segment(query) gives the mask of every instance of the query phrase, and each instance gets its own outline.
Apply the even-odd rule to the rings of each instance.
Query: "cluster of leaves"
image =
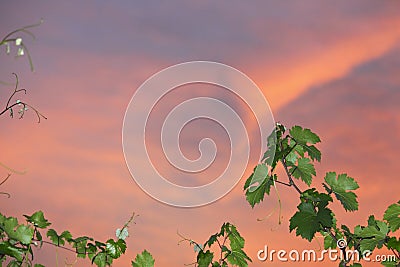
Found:
[[[324,243],[325,249],[336,248],[339,243],[344,256],[339,266],[347,266],[350,260],[346,258],[346,249],[353,248],[362,255],[366,250],[371,252],[384,246],[392,252],[397,258],[381,263],[386,266],[400,266],[400,239],[389,235],[395,233],[400,227],[400,201],[388,207],[384,214],[383,220],[376,220],[372,214],[369,218],[367,226],[356,226],[352,232],[345,224],[338,227],[336,218],[329,206],[335,197],[341,204],[345,210],[350,212],[358,210],[357,196],[353,191],[359,188],[357,182],[346,174],[326,173],[323,186],[326,192],[321,192],[310,186],[316,174],[314,163],[321,161],[321,153],[315,145],[322,140],[310,130],[296,125],[289,130],[279,122],[275,129],[268,138],[268,148],[260,164],[255,167],[253,172],[246,182],[244,188],[247,200],[252,207],[262,202],[265,196],[270,194],[271,186],[276,188],[276,184],[292,187],[298,192],[300,200],[296,213],[291,217],[289,229],[308,241],[313,240],[318,232],[325,236]],[[109,266],[126,251],[125,239],[129,236],[128,227],[134,216],[120,229],[116,230],[116,239],[108,239],[105,243],[86,236],[74,238],[69,231],[64,231],[59,235],[55,229],[47,229],[51,224],[45,219],[42,211],[38,211],[30,216],[24,215],[27,223],[19,224],[17,218],[0,215],[0,266],[7,262],[7,266],[44,266],[40,264],[33,264],[34,255],[33,248],[48,244],[63,248],[75,253],[77,257],[90,259],[92,263],[98,266]],[[214,234],[203,244],[184,238],[183,241],[189,241],[197,254],[196,266],[203,267],[232,266],[246,267],[251,260],[243,250],[245,241],[234,225],[224,222],[220,231]],[[23,27],[9,33],[0,42],[0,47],[4,45],[6,54],[11,54],[12,47],[17,48],[16,57],[27,55],[32,72],[33,70],[32,58],[20,34],[26,34],[36,38],[28,29],[40,25],[40,23]],[[25,102],[14,98],[19,93],[26,93],[27,90],[18,88],[18,76],[14,73],[16,81],[14,90],[8,99],[4,109],[0,111],[0,116],[7,112],[14,118],[14,108],[18,107],[19,118],[22,118],[29,107],[36,113],[39,123],[41,118],[47,119],[39,111]],[[153,267],[155,261],[150,253],[145,250],[131,262],[133,267]],[[287,182],[279,179],[276,169],[278,163],[282,165],[288,178]],[[308,188],[302,192],[296,181],[303,181]],[[50,241],[44,240],[41,232],[45,230]],[[0,184],[4,183],[11,175],[10,173]],[[219,260],[216,254],[215,249],[219,250]],[[359,262],[350,266],[362,266]],[[338,241],[344,241],[344,245]]]
[[[352,234],[345,224],[339,228],[333,211],[328,207],[335,197],[341,204],[346,211],[352,212],[358,210],[357,195],[353,192],[360,187],[357,182],[346,174],[337,174],[333,171],[325,174],[323,186],[326,192],[320,192],[311,186],[313,180],[316,175],[315,162],[321,162],[321,151],[315,146],[321,141],[319,137],[309,129],[304,129],[299,126],[294,126],[288,130],[284,125],[277,123],[274,131],[268,138],[268,148],[260,164],[255,167],[253,172],[246,181],[244,188],[247,201],[253,207],[263,201],[265,195],[269,195],[271,187],[280,184],[288,187],[292,187],[298,192],[300,200],[296,213],[291,217],[289,228],[291,232],[295,230],[296,234],[309,241],[313,240],[318,232],[325,236],[325,248],[336,248],[338,241],[342,239],[346,242],[347,246],[341,247],[343,253],[348,248],[355,248],[361,253],[368,250],[372,252],[376,248],[380,248],[384,245],[395,254],[397,261],[392,263],[384,262],[385,266],[396,266],[400,261],[399,253],[400,249],[400,241],[394,237],[388,237],[389,231],[395,232],[399,228],[400,220],[400,211],[399,203],[391,205],[385,213],[384,221],[375,220],[373,216],[370,217],[369,223],[367,227],[356,226]],[[282,181],[276,172],[278,164],[282,165],[287,177],[287,181]],[[347,266],[349,261],[346,257],[346,252],[339,266]],[[309,188],[302,191],[297,184],[300,180]]]
[[[7,217],[0,213],[0,266],[7,262],[7,266],[29,266],[40,267],[44,265],[33,263],[34,257],[33,247],[37,247],[41,248],[43,244],[53,245],[75,253],[80,258],[87,258],[91,260],[92,264],[99,266],[107,266],[111,265],[114,259],[118,259],[126,250],[126,244],[125,240],[129,235],[128,228],[134,217],[134,214],[130,219],[122,228],[116,230],[116,239],[109,239],[105,242],[101,242],[90,237],[84,236],[73,238],[72,234],[67,230],[59,234],[53,229],[47,229],[51,224],[44,216],[43,211],[38,211],[30,216],[24,215],[27,222],[20,224],[16,217]],[[35,39],[35,35],[28,29],[41,25],[43,20],[36,24],[25,26],[15,30],[6,35],[0,42],[0,47],[5,45],[5,51],[7,55],[11,54],[12,47],[17,48],[16,57],[27,55],[31,71],[35,69],[28,49],[21,35],[28,35]],[[39,123],[41,118],[48,119],[35,108],[26,102],[19,99],[15,99],[16,95],[22,93],[26,94],[28,90],[19,88],[19,80],[17,74],[13,73],[16,79],[15,88],[7,100],[4,109],[0,110],[0,116],[8,112],[13,119],[14,115],[14,109],[18,107],[19,119],[23,118],[26,111],[30,108],[36,113]],[[137,255],[134,261],[131,262],[133,267],[150,267],[154,266],[154,260],[152,256],[148,251],[144,250],[142,253]],[[14,173],[21,173],[11,169],[0,162],[0,165]],[[10,178],[11,174],[10,172],[5,179],[0,182],[0,186]],[[50,241],[44,240],[42,232],[46,231],[46,236]],[[7,192],[1,192],[0,193],[11,197]],[[9,84],[4,82],[0,82],[3,84]]]
[[[324,242],[324,246],[326,249],[331,248],[337,248],[339,239],[345,240],[346,247],[355,251],[361,256],[370,254],[376,249],[380,249],[385,246],[391,253],[392,251],[394,258],[384,260],[381,265],[393,267],[400,266],[400,239],[389,235],[397,231],[400,225],[400,200],[399,202],[391,205],[387,208],[384,214],[383,220],[377,220],[373,215],[369,216],[367,225],[363,226],[359,225],[355,226],[353,232],[345,225],[341,225],[340,230],[336,224],[331,228],[329,234],[325,236]],[[361,264],[356,263],[351,266],[361,266]],[[340,247],[344,253],[346,248]]]
[[[247,254],[243,250],[245,242],[244,238],[238,233],[236,226],[230,223],[224,223],[221,227],[220,231],[210,236],[208,240],[203,244],[198,243],[190,239],[184,238],[180,241],[187,241],[194,246],[194,250],[197,254],[197,260],[195,265],[199,267],[206,267],[210,266],[215,267],[227,267],[229,264],[233,266],[246,267],[251,260]],[[213,252],[211,248],[217,248],[220,253]],[[219,255],[219,260],[217,255]]]
[[[124,225],[122,229],[117,229],[115,239],[111,238],[105,242],[101,242],[86,236],[82,236],[74,238],[70,232],[66,230],[59,234],[56,230],[47,228],[52,224],[44,217],[43,211],[38,211],[29,216],[24,214],[27,222],[20,224],[16,217],[6,217],[0,213],[0,267],[8,260],[7,267],[20,266],[29,266],[40,267],[44,265],[33,263],[34,257],[33,247],[41,248],[43,244],[48,244],[68,250],[76,254],[78,258],[86,258],[90,259],[92,264],[102,267],[111,265],[114,259],[118,259],[126,250],[126,244],[125,240],[129,235],[128,229],[130,224],[134,217],[133,214],[128,222]],[[154,260],[147,251],[143,251],[142,254],[137,255],[136,260],[131,262],[133,267],[142,266],[154,266]],[[43,233],[46,230],[46,235],[50,241],[43,239]]]

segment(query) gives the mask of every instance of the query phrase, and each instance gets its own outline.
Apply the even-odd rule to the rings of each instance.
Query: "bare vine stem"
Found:
[[[12,93],[8,99],[4,108],[1,112],[0,110],[0,116],[4,114],[4,113],[8,111],[10,112],[10,116],[13,117],[14,111],[13,113],[13,108],[16,106],[22,106],[22,107],[19,112],[20,114],[19,118],[22,119],[27,109],[27,107],[31,108],[35,113],[38,119],[38,123],[40,123],[41,118],[48,119],[43,114],[39,112],[36,108],[29,104],[23,101],[18,100],[14,103],[10,105],[11,101],[17,93],[23,92],[25,95],[27,92],[27,90],[22,88],[23,89],[18,89],[19,83],[18,75],[15,73],[12,74],[14,75],[16,80],[14,89]]]
[[[20,32],[24,33],[30,36],[34,41],[35,39],[35,35],[31,32],[28,29],[40,26],[43,22],[45,20],[41,19],[38,23],[30,25],[25,26],[17,29],[7,34],[0,42],[0,46],[3,45],[8,45],[9,42],[16,42],[18,38],[15,38],[12,36]],[[31,71],[35,71],[34,70],[32,59],[26,45],[21,41],[20,45],[26,52],[28,59]]]

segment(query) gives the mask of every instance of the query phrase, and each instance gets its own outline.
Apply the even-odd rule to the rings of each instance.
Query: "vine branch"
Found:
[[[19,119],[22,119],[25,113],[28,109],[27,107],[31,108],[35,113],[38,119],[38,123],[40,123],[41,118],[48,119],[43,114],[39,112],[36,108],[29,104],[23,101],[18,100],[14,103],[10,105],[11,102],[15,95],[21,92],[25,94],[27,93],[27,89],[18,89],[19,83],[18,75],[15,73],[12,74],[14,75],[16,80],[14,90],[8,99],[6,103],[5,108],[1,111],[0,112],[0,116],[4,114],[4,113],[8,111],[10,112],[10,115],[13,119],[14,113],[13,108],[16,106],[22,106],[22,107],[19,111],[20,117],[19,115]]]

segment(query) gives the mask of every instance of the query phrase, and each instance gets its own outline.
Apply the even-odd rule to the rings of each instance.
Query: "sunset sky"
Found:
[[[387,206],[399,200],[400,102],[400,1],[252,1],[102,1],[15,1],[3,1],[0,5],[0,37],[17,28],[44,20],[42,26],[32,29],[37,40],[21,34],[32,56],[35,72],[31,72],[26,57],[15,59],[16,49],[8,57],[3,46],[0,55],[0,81],[14,82],[12,72],[19,74],[21,87],[27,89],[27,94],[20,97],[39,109],[48,118],[39,124],[30,110],[22,120],[4,115],[0,118],[0,162],[14,169],[28,171],[25,175],[14,174],[0,189],[11,194],[11,198],[0,197],[1,213],[23,219],[22,215],[42,210],[58,232],[68,228],[75,235],[88,235],[104,241],[128,220],[133,211],[140,215],[131,227],[127,253],[112,266],[128,266],[135,255],[145,249],[151,252],[156,260],[156,266],[182,266],[195,262],[195,253],[188,243],[179,244],[178,232],[203,244],[226,220],[235,224],[246,241],[245,250],[253,260],[252,266],[285,266],[289,263],[257,261],[256,253],[266,245],[272,249],[320,249],[322,239],[310,243],[289,232],[288,220],[295,212],[298,201],[295,191],[279,186],[282,203],[282,224],[278,225],[277,196],[273,194],[253,210],[247,202],[242,189],[245,180],[256,163],[254,158],[236,187],[220,201],[198,208],[176,208],[161,203],[146,195],[134,181],[126,165],[122,148],[122,128],[125,111],[134,92],[149,77],[167,67],[187,61],[202,60],[215,61],[229,65],[248,75],[259,87],[268,101],[276,121],[291,126],[297,124],[315,131],[321,137],[322,163],[317,165],[317,177],[312,184],[320,190],[325,171],[345,172],[358,181],[359,211],[346,214],[340,205],[332,205],[340,223],[349,225],[364,224],[371,213],[381,219]],[[168,112],[180,101],[207,94],[222,99],[236,107],[250,126],[252,121],[247,109],[216,87],[194,87],[174,91],[152,117],[154,121],[150,146],[157,166],[177,183],[192,183],[168,167],[159,144],[159,128]],[[225,168],[228,145],[226,134],[217,125],[205,121],[183,133],[183,149],[190,156],[196,157],[199,140],[205,137],[214,138],[221,155],[207,175],[196,176],[193,183],[205,184],[212,181],[211,177]],[[37,262],[56,267],[56,249],[45,245],[37,254]],[[0,84],[0,106],[4,106],[14,87]],[[60,267],[64,261],[73,262],[75,256],[58,250]],[[75,266],[89,266],[90,262],[78,261]],[[6,177],[8,171],[0,167],[0,177]],[[273,211],[274,215],[263,221],[257,221]],[[325,266],[339,265],[326,261]],[[381,266],[375,262],[364,266]],[[302,262],[289,264],[304,266]]]

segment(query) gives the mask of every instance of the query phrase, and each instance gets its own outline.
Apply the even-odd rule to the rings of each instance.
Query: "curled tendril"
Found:
[[[6,48],[6,54],[10,54],[10,43],[15,43],[15,46],[19,48],[18,49],[17,56],[22,56],[26,54],[28,58],[29,63],[31,71],[34,71],[34,68],[32,59],[28,49],[24,42],[22,38],[18,36],[15,34],[22,33],[29,35],[33,40],[35,40],[35,36],[29,29],[40,26],[44,21],[42,18],[38,23],[30,25],[25,26],[17,29],[7,34],[0,42],[0,46],[5,44]]]

